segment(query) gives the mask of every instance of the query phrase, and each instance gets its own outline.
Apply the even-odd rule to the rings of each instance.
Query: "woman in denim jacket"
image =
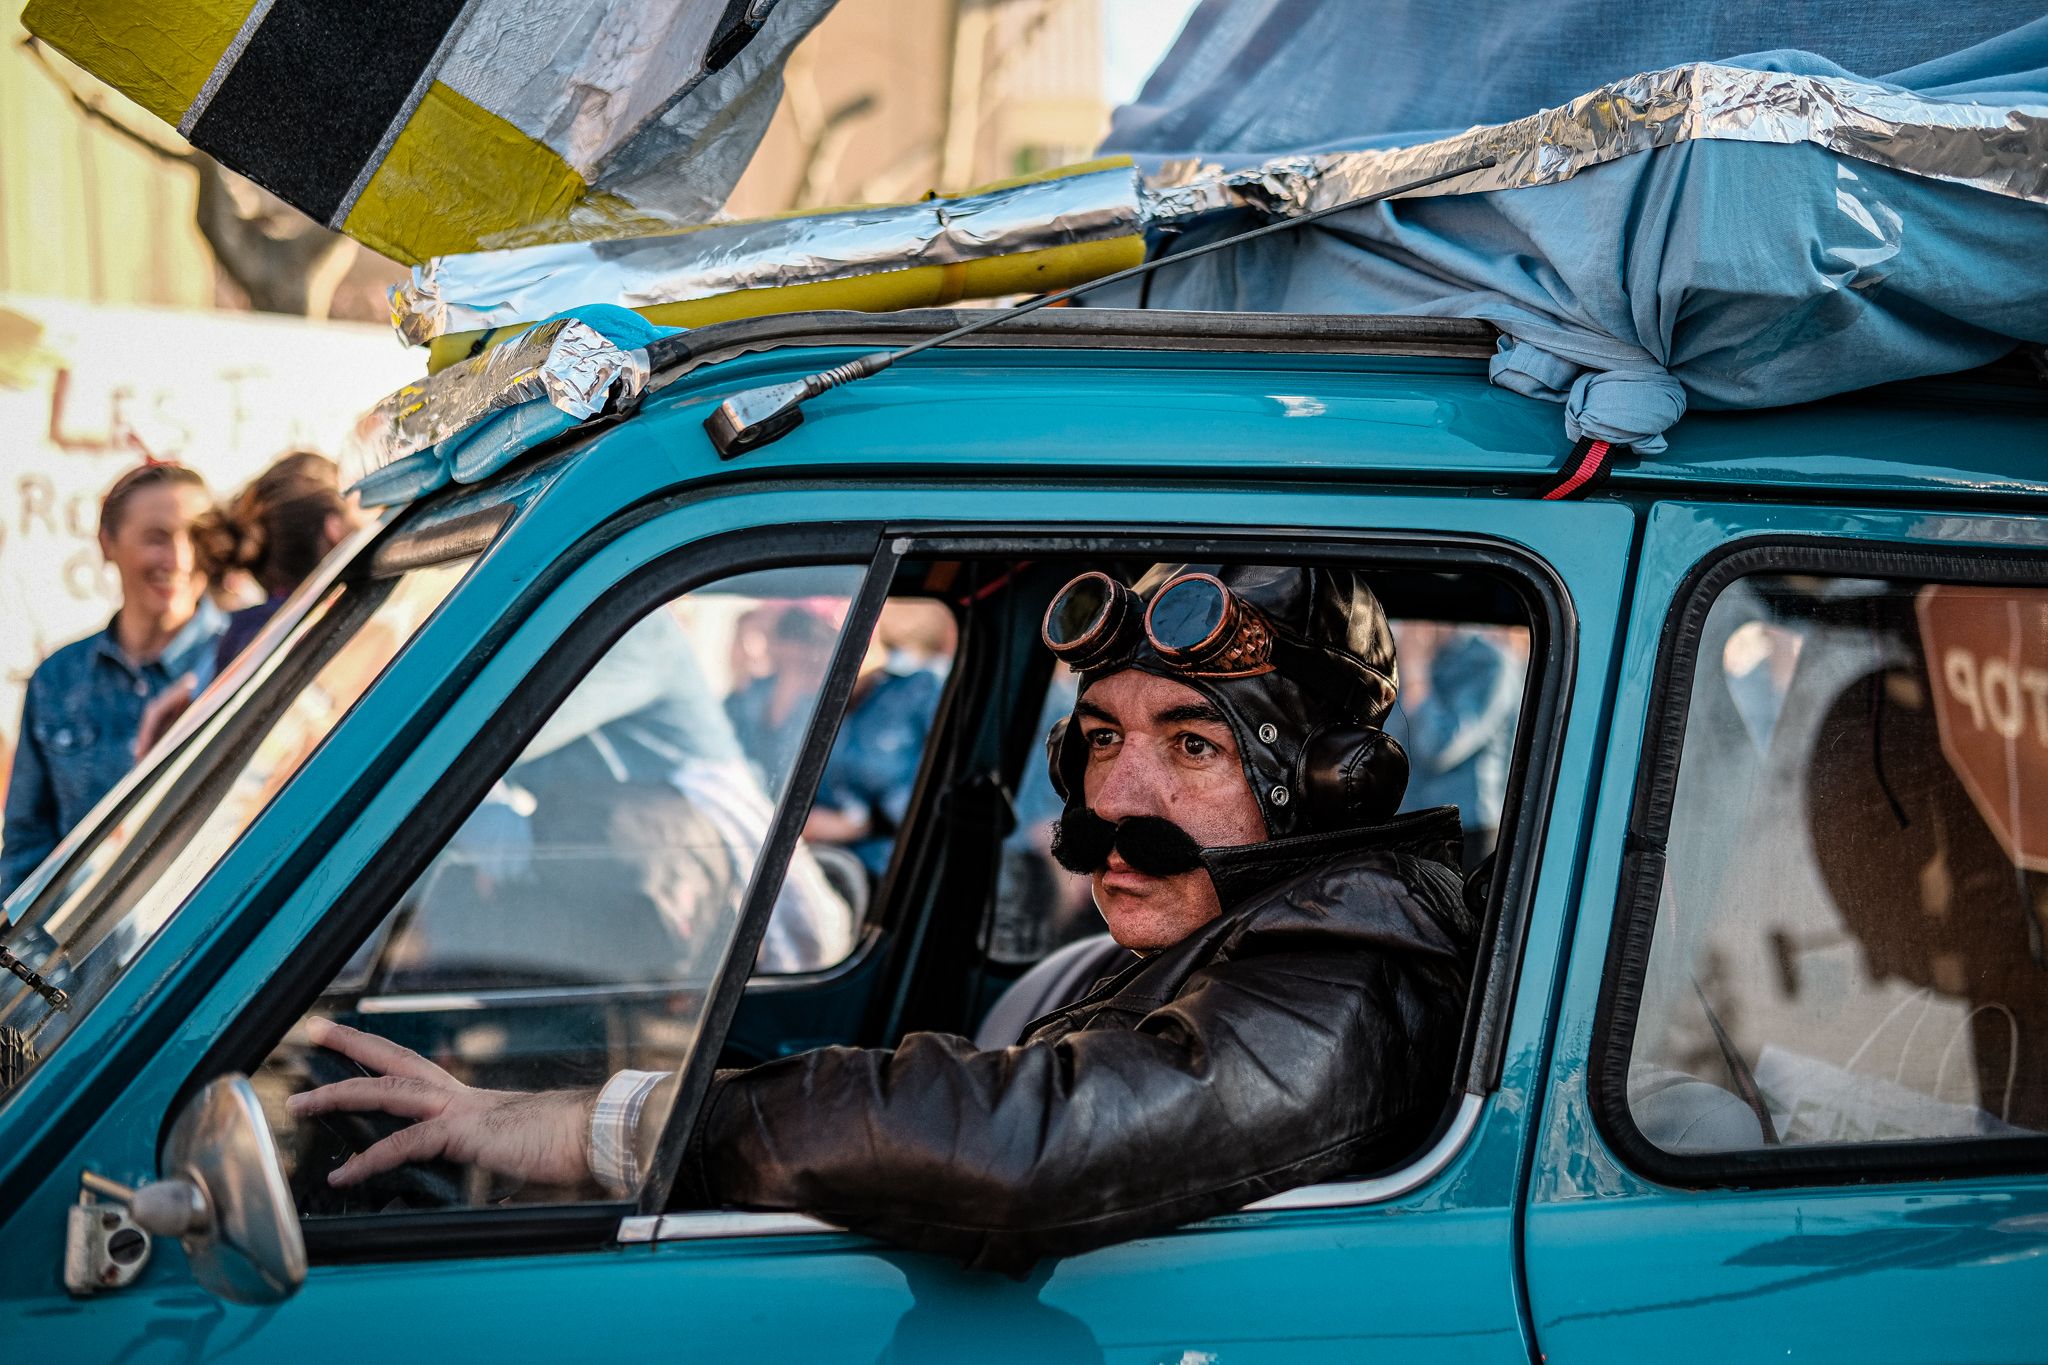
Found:
[[[11,893],[133,765],[138,726],[149,701],[210,655],[226,619],[204,596],[205,578],[196,570],[190,524],[210,502],[200,475],[183,465],[150,462],[119,477],[101,503],[98,537],[102,553],[119,574],[123,604],[106,629],[58,650],[40,664],[29,680],[0,835],[0,898]]]

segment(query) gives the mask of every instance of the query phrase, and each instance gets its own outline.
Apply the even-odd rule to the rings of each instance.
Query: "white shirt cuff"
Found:
[[[637,1130],[647,1098],[670,1072],[625,1070],[615,1074],[601,1090],[592,1112],[588,1160],[592,1175],[613,1198],[627,1198],[637,1191],[642,1179],[637,1144]]]

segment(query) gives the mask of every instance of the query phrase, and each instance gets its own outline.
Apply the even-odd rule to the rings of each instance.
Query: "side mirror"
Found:
[[[179,1237],[199,1285],[232,1302],[255,1305],[279,1303],[300,1287],[307,1271],[304,1242],[289,1189],[263,1112],[246,1076],[230,1073],[210,1081],[178,1114],[159,1154],[160,1179],[132,1190],[87,1172],[82,1181],[88,1191],[126,1206],[133,1224],[147,1234]]]

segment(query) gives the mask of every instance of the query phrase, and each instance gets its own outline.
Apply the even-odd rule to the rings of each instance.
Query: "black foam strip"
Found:
[[[758,17],[752,14],[753,6],[750,0],[729,0],[714,30],[703,64],[706,73],[720,71],[734,59],[759,32],[768,17],[765,9]]]
[[[331,225],[338,208],[395,119],[467,0],[276,0],[192,129],[191,142],[321,222]]]

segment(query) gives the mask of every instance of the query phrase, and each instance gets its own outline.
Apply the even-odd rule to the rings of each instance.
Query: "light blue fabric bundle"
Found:
[[[1490,374],[1502,387],[1564,404],[1566,435],[1602,438],[1655,454],[1689,405],[1738,409],[1795,403],[1886,381],[1968,368],[1997,358],[2021,341],[2048,342],[2048,206],[1836,156],[1815,146],[1693,141],[1600,164],[1556,185],[1383,203],[1157,273],[1148,300],[1153,308],[1468,316],[1492,321],[1505,334]],[[1535,12],[1492,4],[1375,6],[1370,24],[1335,0],[1206,0],[1135,104],[1119,112],[1104,152],[1130,152],[1147,168],[1187,154],[1233,169],[1293,150],[1405,146],[1534,112],[1631,73],[1706,58],[1749,69],[1852,78],[1850,69],[1814,52],[1783,50],[1723,59],[1721,42],[1807,40],[1874,70],[1919,63],[1874,79],[1935,99],[2048,106],[2048,18],[2009,31],[2009,10],[1967,1],[1938,10],[1883,2],[1806,24],[1801,11],[1654,8],[1611,0],[1573,0]],[[1249,220],[1213,223],[1173,245],[1191,246],[1249,226]],[[1132,306],[1135,290],[1099,291],[1092,303]]]

